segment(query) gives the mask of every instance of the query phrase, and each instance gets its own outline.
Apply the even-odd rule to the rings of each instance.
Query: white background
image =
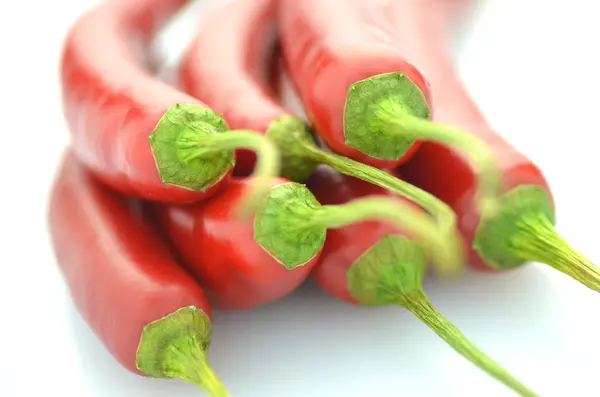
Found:
[[[182,382],[145,379],[126,372],[111,358],[75,312],[55,264],[46,230],[46,199],[59,157],[68,140],[60,108],[57,66],[61,42],[68,25],[93,1],[4,1],[0,7],[0,175],[0,250],[0,397],[56,395],[69,396],[194,396],[203,394]],[[592,259],[600,263],[598,188],[600,164],[598,152],[600,71],[600,4],[599,0],[481,0],[482,8],[464,35],[457,52],[464,79],[494,126],[541,166],[553,186],[558,206],[560,232]],[[358,309],[336,302],[309,285],[284,301],[258,311],[246,313],[216,313],[211,361],[234,397],[366,396],[449,397],[506,396],[514,395],[462,359],[408,313],[396,308]],[[544,397],[597,396],[600,343],[600,296],[545,267],[533,264],[513,272],[501,274],[470,274],[458,281],[429,280],[425,286],[433,302],[473,340]],[[185,44],[181,39],[171,47],[171,53]]]

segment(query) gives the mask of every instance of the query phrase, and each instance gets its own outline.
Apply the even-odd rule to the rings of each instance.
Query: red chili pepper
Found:
[[[274,93],[271,87],[274,81],[268,73],[272,64],[268,62],[273,58],[269,53],[273,51],[276,40],[274,33],[274,0],[235,0],[207,12],[203,16],[200,31],[181,59],[178,81],[185,90],[197,98],[203,98],[217,112],[222,115],[232,128],[245,128],[262,132],[267,131],[272,121],[284,116],[288,116],[288,112],[273,101]],[[254,168],[255,156],[251,151],[237,151],[236,175],[249,175]],[[223,26],[227,26],[227,34],[222,34]],[[206,54],[211,54],[209,63]]]
[[[238,220],[234,215],[234,209],[252,183],[250,179],[234,179],[224,191],[213,199],[203,203],[179,206],[174,205],[158,207],[159,218],[168,235],[190,271],[207,289],[212,301],[218,306],[225,309],[251,309],[279,299],[293,291],[304,281],[319,258],[320,251],[297,261],[284,263],[289,269],[283,266],[254,239],[264,230],[251,219]],[[301,249],[301,240],[296,243],[289,241],[289,249]],[[277,179],[272,182],[273,186],[287,183],[285,179]],[[300,231],[293,231],[296,236]]]
[[[309,0],[280,0],[278,20],[287,69],[309,117],[326,144],[336,152],[378,167],[393,167],[407,160],[417,147],[414,140],[409,138],[385,137],[379,130],[385,127],[377,120],[378,112],[399,110],[415,117],[428,118],[429,114],[428,104],[429,88],[421,73],[405,60],[384,14],[374,3],[357,0],[335,0],[331,1]]]
[[[452,207],[458,215],[460,229],[470,246],[474,247],[469,256],[470,262],[478,268],[508,269],[522,265],[527,261],[543,262],[572,277],[594,290],[600,291],[600,272],[588,259],[568,245],[554,229],[555,217],[554,203],[547,182],[539,168],[491,128],[463,86],[447,46],[445,35],[438,24],[432,22],[433,12],[425,3],[418,1],[390,2],[388,12],[398,30],[397,36],[402,39],[406,56],[423,70],[431,81],[434,94],[435,120],[464,128],[483,141],[491,152],[499,169],[504,190],[499,200],[498,210],[493,214],[475,211],[475,182],[478,168],[451,149],[435,143],[424,143],[409,163],[401,169],[407,180],[434,194]]]
[[[256,131],[266,131],[266,135],[278,145],[282,156],[282,176],[300,182],[306,180],[318,163],[328,164],[343,173],[357,177],[392,190],[417,202],[435,217],[447,237],[436,242],[434,249],[438,269],[445,272],[455,270],[462,263],[458,238],[455,234],[455,214],[441,202],[428,194],[380,170],[323,150],[318,147],[303,121],[287,112],[273,97],[273,79],[263,78],[269,66],[268,50],[271,43],[268,27],[273,17],[274,0],[234,0],[204,16],[204,22],[196,38],[183,56],[178,80],[186,91],[205,102],[224,117],[233,128],[249,128]],[[242,174],[248,174],[254,166],[250,157],[239,157],[245,159],[239,163],[237,171]],[[228,35],[221,34],[224,25],[228,27]],[[217,79],[218,74],[227,75],[226,79]],[[208,53],[212,62],[204,62]]]
[[[329,231],[326,243],[318,265],[313,271],[312,276],[322,289],[336,297],[349,303],[369,306],[382,305],[399,305],[409,310],[435,332],[462,356],[524,397],[536,395],[472,343],[447,319],[435,309],[422,290],[422,281],[427,265],[427,255],[425,247],[404,230],[379,221],[370,221],[353,224]],[[396,200],[404,200],[385,190],[359,180],[343,176],[328,169],[321,169],[309,180],[309,187],[321,203],[328,205],[339,205],[350,201],[379,196],[392,197]]]
[[[493,158],[485,149],[485,145],[470,134],[448,125],[435,124],[427,120],[430,115],[428,101],[429,89],[422,77],[404,58],[403,42],[397,37],[396,26],[391,21],[382,3],[357,0],[334,0],[325,2],[316,0],[280,0],[279,24],[287,67],[308,114],[324,141],[335,151],[376,166],[392,167],[406,161],[415,150],[417,141],[436,141],[457,148],[479,166],[480,197],[477,204],[482,208],[495,204],[499,181]]]
[[[205,203],[179,206],[174,205],[158,207],[159,217],[173,244],[182,256],[189,269],[207,289],[218,306],[228,309],[250,309],[279,299],[291,292],[303,282],[317,262],[324,244],[327,231],[367,219],[376,219],[397,223],[406,219],[411,221],[411,231],[429,244],[441,238],[437,229],[430,218],[407,204],[391,199],[358,200],[339,206],[322,206],[305,186],[280,178],[272,181],[271,188],[266,195],[262,205],[256,212],[254,221],[235,219],[232,210],[244,196],[246,190],[252,187],[252,179],[236,179],[219,195]]]
[[[212,396],[227,396],[226,391],[208,364],[207,355],[211,332],[210,307],[202,289],[176,262],[148,218],[140,215],[140,208],[118,196],[91,176],[72,154],[67,154],[52,192],[49,213],[49,225],[57,260],[65,278],[76,306],[84,318],[114,357],[129,370],[151,377],[164,378],[180,378],[203,388]]]
[[[145,65],[152,37],[169,17],[188,1],[182,0],[122,0],[105,2],[80,18],[68,35],[62,61],[62,76],[64,111],[71,130],[76,154],[103,181],[122,193],[156,201],[171,202],[185,202],[196,201],[213,195],[228,181],[234,162],[233,148],[245,147],[264,152],[264,157],[273,156],[272,149],[264,139],[246,131],[223,134],[228,128],[223,119],[198,101],[160,81],[149,73]]]

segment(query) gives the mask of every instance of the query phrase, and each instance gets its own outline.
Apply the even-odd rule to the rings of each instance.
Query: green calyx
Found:
[[[224,397],[228,395],[227,391],[208,364],[206,355],[210,344],[211,336],[211,322],[207,315],[202,311],[193,306],[189,306],[180,309],[163,318],[146,325],[143,329],[136,356],[136,367],[145,375],[156,378],[178,378],[201,387],[212,397]]]
[[[449,206],[425,191],[399,179],[384,171],[324,150],[317,145],[305,124],[296,117],[283,117],[272,123],[267,133],[267,137],[276,143],[282,153],[282,163],[283,175],[289,179],[299,182],[304,181],[310,175],[317,164],[326,164],[339,172],[348,176],[354,177],[388,190],[413,201],[428,212],[435,220],[440,231],[436,234],[444,235],[438,241],[444,240],[445,244],[433,244],[431,247],[434,255],[436,268],[439,274],[446,276],[455,275],[463,269],[462,250],[458,248],[460,240],[456,228],[456,215]],[[429,224],[422,219],[416,223],[424,225]],[[404,230],[407,220],[403,219]],[[406,213],[406,207],[402,212]],[[447,259],[441,261],[443,257]],[[368,211],[373,214],[372,210]]]
[[[347,282],[350,294],[363,305],[399,305],[407,309],[432,330],[451,347],[465,358],[484,371],[517,392],[520,396],[533,397],[538,396],[477,347],[455,326],[434,307],[422,291],[422,280],[426,270],[427,256],[425,247],[413,240],[399,235],[386,235],[353,263],[347,273]]]
[[[347,144],[366,154],[379,159],[388,160],[396,160],[402,157],[410,148],[418,137],[409,127],[404,131],[397,132],[398,126],[395,126],[396,131],[391,134],[388,120],[392,114],[396,120],[404,115],[415,118],[429,119],[430,111],[425,97],[419,88],[403,73],[395,72],[374,76],[358,82],[350,86],[347,96],[344,114],[344,131]]]
[[[347,280],[349,291],[353,297],[363,305],[382,305],[397,304],[405,301],[407,296],[421,293],[421,286],[427,263],[427,256],[425,247],[421,244],[408,238],[397,235],[386,235],[361,256],[352,264],[347,273]]]
[[[522,185],[502,195],[499,199],[495,215],[490,217],[484,213],[476,233],[473,245],[475,249],[485,261],[497,268],[506,269],[517,267],[525,263],[529,259],[523,256],[521,240],[532,238],[532,232],[526,224],[528,219],[539,218],[545,219],[553,226],[555,222],[555,212],[549,196],[542,187],[534,185]]]
[[[402,73],[392,73],[372,77],[351,86],[346,103],[344,130],[347,144],[372,157],[387,160],[397,160],[406,154],[416,140],[436,142],[458,151],[467,157],[477,171],[478,190],[477,195],[477,203],[478,211],[492,213],[497,207],[497,196],[502,189],[500,175],[495,156],[487,143],[470,133],[453,126],[429,121],[430,112],[425,98],[419,88]]]
[[[554,227],[555,221],[555,212],[549,196],[542,187],[534,185],[523,185],[512,190],[502,196],[493,216],[488,216],[484,213],[474,239],[474,247],[484,260],[493,266],[502,269],[510,269],[521,265],[528,261],[533,261],[546,264],[571,277],[594,291],[600,292],[600,269],[582,254],[568,244],[557,232]]]
[[[404,230],[427,244],[436,262],[440,262],[441,267],[447,266],[454,269],[461,264],[456,263],[462,257],[462,253],[454,238],[448,238],[447,234],[440,230],[431,217],[411,204],[393,197],[375,196],[363,197],[338,205],[321,205],[310,191],[304,185],[293,182],[289,182],[272,187],[267,194],[264,201],[255,215],[254,232],[255,241],[286,268],[291,269],[306,263],[315,257],[323,247],[327,230],[339,228],[359,222],[374,220],[385,222]]]
[[[166,112],[157,125],[149,138],[151,147],[161,179],[164,183],[175,185],[193,190],[205,191],[220,181],[235,164],[234,149],[225,150],[220,146],[212,144],[211,137],[227,132],[229,128],[223,119],[211,110],[199,105],[189,104],[176,104]]]
[[[318,164],[327,164],[343,174],[374,184],[410,199],[426,210],[430,216],[426,216],[407,204],[395,199],[367,200],[356,200],[344,206],[310,206],[303,205],[296,208],[302,215],[295,214],[288,224],[279,221],[277,211],[285,205],[280,204],[273,206],[273,212],[268,212],[268,218],[273,221],[263,225],[264,231],[255,230],[260,245],[275,258],[289,268],[305,263],[318,253],[321,243],[315,245],[315,235],[325,235],[327,228],[337,227],[365,219],[375,219],[390,222],[420,238],[428,243],[438,272],[444,275],[455,275],[463,268],[462,253],[456,229],[456,216],[450,207],[426,192],[396,178],[386,172],[323,150],[317,145],[304,122],[295,117],[282,117],[272,123],[266,135],[281,149],[283,175],[291,180],[300,181],[305,180]],[[282,228],[292,230],[305,221],[309,211],[317,212],[303,229],[299,229],[310,247],[299,255],[293,252],[293,246],[296,236],[290,232],[284,232],[285,236],[292,236],[291,241],[284,241],[276,234],[282,232]],[[291,196],[291,191],[303,185],[295,185],[285,192]],[[260,216],[264,217],[268,211],[264,210]],[[296,205],[290,202],[286,205],[292,206]]]
[[[316,225],[310,223],[311,218],[321,205],[305,185],[293,182],[273,186],[267,193],[261,206],[255,214],[254,227],[254,239],[263,249],[286,268],[290,270],[306,264],[318,254],[322,248],[326,237],[327,228]]]
[[[293,116],[282,116],[272,122],[266,132],[266,136],[274,142],[281,150],[281,176],[296,182],[306,181],[314,171],[318,164],[307,156],[306,146],[318,147],[311,132],[305,122],[298,118]]]

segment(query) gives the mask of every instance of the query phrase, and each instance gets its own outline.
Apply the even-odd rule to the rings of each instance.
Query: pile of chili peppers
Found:
[[[234,0],[210,11],[181,60],[175,85],[166,83],[153,75],[150,46],[158,31],[188,2],[184,0],[107,0],[82,16],[69,31],[62,60],[61,75],[64,110],[72,136],[72,146],[65,156],[52,193],[49,220],[55,253],[79,311],[115,358],[129,370],[151,377],[184,379],[216,397],[229,395],[206,359],[211,337],[211,306],[232,310],[252,309],[284,298],[310,277],[334,297],[356,305],[399,305],[413,313],[456,351],[523,397],[537,395],[476,347],[429,302],[420,285],[430,263],[440,277],[457,276],[467,262],[478,269],[508,270],[532,261],[545,263],[600,292],[600,270],[562,239],[554,229],[555,211],[550,189],[539,168],[491,129],[460,81],[445,39],[461,1],[425,0],[388,1],[342,0]],[[308,122],[286,109],[280,98],[280,74],[286,72],[302,103]]]

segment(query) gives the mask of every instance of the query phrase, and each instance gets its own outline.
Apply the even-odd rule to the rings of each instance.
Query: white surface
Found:
[[[3,180],[0,188],[2,268],[0,279],[0,352],[0,397],[53,395],[119,397],[195,396],[203,394],[182,382],[145,379],[124,371],[106,352],[74,310],[56,266],[47,237],[45,219],[47,193],[61,152],[68,142],[60,108],[57,73],[58,53],[66,28],[92,1],[4,1],[0,7],[2,149],[0,157]],[[596,0],[487,0],[460,47],[460,65],[466,81],[493,124],[540,165],[554,188],[559,212],[559,229],[572,243],[600,263],[598,192],[598,125],[600,80],[598,50],[600,3]],[[450,397],[509,396],[513,394],[461,358],[409,314],[396,308],[358,309],[336,302],[309,285],[284,301],[253,313],[216,313],[211,361],[234,397],[367,396]],[[537,263],[507,274],[473,274],[452,283],[429,280],[426,287],[433,302],[479,345],[544,397],[597,396],[600,296]]]

